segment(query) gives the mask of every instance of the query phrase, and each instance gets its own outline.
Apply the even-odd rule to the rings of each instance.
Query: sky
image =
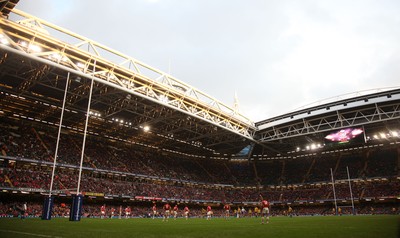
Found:
[[[239,103],[239,112],[256,122],[286,113],[315,102],[345,94],[373,89],[400,86],[400,1],[396,0],[208,0],[36,0],[20,0],[16,8],[62,27],[114,49],[165,72],[228,105],[233,107],[235,92]]]

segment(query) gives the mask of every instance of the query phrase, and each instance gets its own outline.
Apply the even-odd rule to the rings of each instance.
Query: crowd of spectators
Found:
[[[372,177],[389,176],[393,176],[398,175],[397,166],[398,151],[398,149],[394,148],[396,149],[388,150],[380,149],[371,151],[365,173],[365,177]]]
[[[308,170],[312,164],[313,158],[306,158],[304,159],[297,159],[285,164],[285,172],[283,175],[282,180],[286,182],[284,183],[291,184],[298,184],[303,183],[304,180],[305,182],[305,175],[307,174]]]
[[[86,142],[83,165],[85,167],[124,172],[199,182],[218,184],[247,185],[283,185],[327,181],[331,179],[330,169],[333,169],[335,179],[347,179],[347,166],[352,178],[362,178],[386,176],[397,176],[397,149],[376,149],[369,151],[363,156],[359,154],[345,154],[321,155],[299,159],[287,160],[257,161],[224,161],[208,159],[189,159],[154,151],[139,150],[128,144],[111,142],[99,137],[89,136]],[[3,155],[26,158],[34,160],[52,162],[56,145],[56,130],[49,128],[36,128],[31,125],[3,123],[0,127],[0,148]],[[57,162],[62,164],[79,165],[81,153],[82,136],[75,134],[62,134],[59,146]]]
[[[250,202],[257,201],[260,193],[265,194],[270,201],[285,203],[304,201],[330,200],[334,198],[332,187],[332,183],[294,185],[290,186],[245,187],[221,187],[191,184],[178,183],[174,181],[157,181],[146,179],[141,179],[131,176],[118,176],[110,174],[103,174],[92,171],[84,171],[81,176],[81,186],[80,191],[87,193],[100,193],[104,196],[113,195],[134,197],[139,196],[155,197],[182,200],[224,201],[237,202],[245,201]],[[6,167],[0,168],[0,186],[5,188],[38,189],[45,191],[49,189],[51,178],[51,167],[29,164],[21,162],[15,162]],[[350,200],[352,195],[355,199],[389,197],[399,196],[400,192],[400,181],[396,178],[391,179],[359,180],[351,182],[352,194],[347,180],[335,183],[335,193],[337,200]],[[78,182],[78,169],[63,168],[56,170],[53,189],[57,191],[57,193],[68,194],[75,192]]]
[[[352,196],[356,199],[399,196],[400,192],[400,181],[394,177],[397,173],[397,149],[377,149],[369,151],[363,155],[357,154],[318,156],[292,160],[252,161],[239,162],[204,159],[183,158],[154,151],[138,150],[131,145],[107,141],[103,138],[89,136],[86,143],[83,166],[93,170],[83,169],[80,191],[105,195],[147,196],[180,200],[227,201],[232,202],[257,201],[260,193],[266,194],[271,202],[288,203],[303,201],[333,200],[330,169],[332,169],[336,179],[347,179],[347,166],[353,178],[361,178],[361,180],[352,183]],[[0,155],[15,157],[14,161],[6,158],[0,167],[0,188],[24,188],[48,190],[50,185],[52,169],[48,166],[18,160],[18,158],[26,158],[35,161],[52,162],[56,140],[54,128],[36,128],[30,124],[4,122],[0,126]],[[79,165],[81,152],[81,135],[63,134],[60,141],[57,162],[61,164]],[[76,190],[78,182],[78,169],[58,166],[55,173],[53,189],[61,193],[70,193]],[[336,184],[336,198],[350,200],[349,184],[343,181]],[[173,181],[147,179],[140,179],[134,176],[116,176],[113,171],[123,172],[177,180]],[[233,186],[211,186],[211,184],[242,185],[239,189]],[[97,173],[94,169],[104,169],[108,173]],[[386,177],[383,179],[369,179],[372,177]],[[307,208],[301,214],[308,214]]]
[[[256,166],[258,177],[258,182],[261,184],[280,184],[282,183],[281,178],[281,174],[283,170],[282,168],[283,166],[283,161],[274,160],[272,161],[260,161],[256,162]]]

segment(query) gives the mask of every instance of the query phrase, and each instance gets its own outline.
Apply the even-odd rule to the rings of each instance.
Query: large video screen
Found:
[[[331,143],[338,144],[343,144],[351,142],[360,143],[365,141],[364,131],[363,128],[344,128],[336,131],[330,132],[325,136],[325,143],[328,144],[333,144]]]

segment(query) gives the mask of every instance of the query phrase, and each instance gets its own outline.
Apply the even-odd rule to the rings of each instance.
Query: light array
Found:
[[[88,113],[92,116],[97,117],[101,117],[101,113],[96,112],[92,111],[91,111]]]
[[[0,43],[6,45],[10,44],[9,43],[8,39],[2,34],[0,34]]]
[[[27,50],[27,52],[35,53],[39,53],[42,52],[42,48],[38,45],[32,43],[28,43],[25,41],[21,41],[20,40],[19,45]]]
[[[365,137],[367,141],[377,140],[392,139],[396,139],[400,138],[400,130],[398,129],[394,129],[396,130],[385,131],[387,132],[381,131],[383,132],[374,133],[373,135]]]
[[[49,55],[49,59],[53,60],[57,62],[61,61],[65,62],[68,61],[68,58],[58,53],[54,53]]]
[[[304,151],[315,150],[321,148],[322,148],[326,145],[325,144],[317,143],[314,143],[306,145],[303,149],[299,147],[296,148],[296,152]]]
[[[126,125],[130,125],[131,127],[132,123],[131,122],[123,120],[123,119],[116,118],[112,118],[112,121],[116,122],[122,125],[125,124]]]

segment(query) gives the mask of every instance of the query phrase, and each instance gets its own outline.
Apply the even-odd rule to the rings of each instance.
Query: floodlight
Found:
[[[150,130],[150,127],[148,126],[144,126],[143,129],[146,133],[147,132]]]
[[[34,44],[30,44],[28,47],[28,50],[33,52],[38,53],[42,51],[42,48],[39,46]]]
[[[79,62],[78,63],[77,61],[76,66],[83,69],[85,66],[83,63]]]
[[[52,59],[53,59],[57,61],[62,61],[66,62],[67,60],[67,58],[58,53],[54,53],[49,56],[51,60]]]
[[[10,44],[9,43],[9,41],[1,35],[0,36],[0,43],[6,45]]]

